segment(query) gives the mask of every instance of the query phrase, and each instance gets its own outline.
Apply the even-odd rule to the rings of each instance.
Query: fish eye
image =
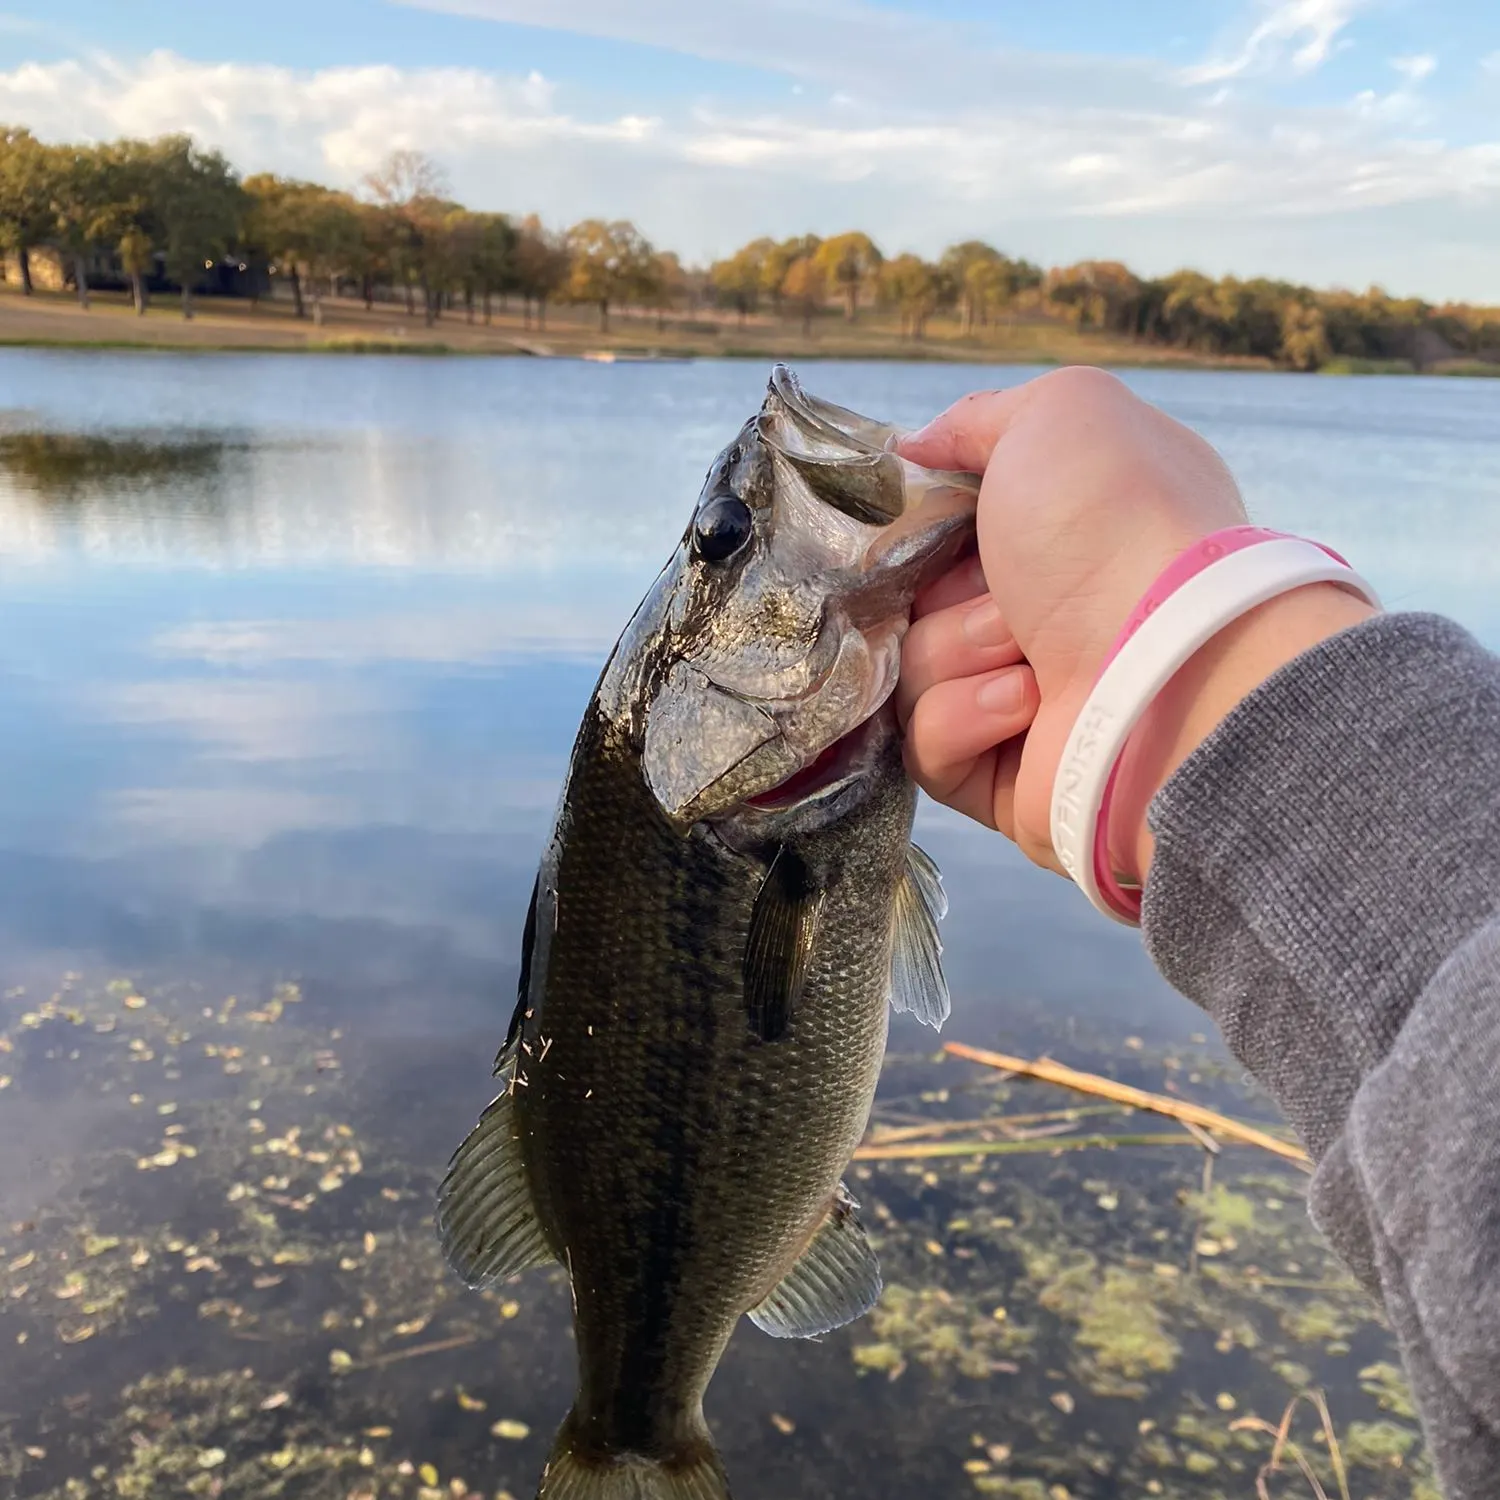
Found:
[[[750,511],[743,501],[731,494],[712,499],[699,511],[694,524],[693,540],[696,553],[707,562],[714,563],[726,561],[740,551],[749,540],[753,532],[753,523]]]

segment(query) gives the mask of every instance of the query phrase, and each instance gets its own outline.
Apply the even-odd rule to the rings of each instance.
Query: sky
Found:
[[[886,252],[934,254],[956,239],[980,238],[1049,266],[1086,258],[1121,259],[1147,275],[1191,265],[1214,274],[1275,275],[1322,286],[1382,286],[1396,293],[1500,303],[1500,8],[1490,0],[852,0],[255,0],[255,4],[164,5],[158,0],[8,0],[0,14],[0,117],[54,141],[188,130],[248,171],[273,170],[352,188],[394,147],[422,149],[444,165],[456,197],[475,207],[537,213],[559,226],[593,215],[631,218],[658,244],[703,263],[758,235],[867,229]]]

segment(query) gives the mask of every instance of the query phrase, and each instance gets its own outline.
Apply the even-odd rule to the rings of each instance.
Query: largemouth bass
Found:
[[[918,469],[891,452],[892,428],[806,396],[789,370],[777,366],[762,407],[714,462],[683,538],[619,640],[584,716],[526,920],[518,1004],[494,1070],[505,1086],[456,1153],[440,1191],[438,1223],[451,1264],[475,1288],[553,1260],[566,1264],[572,1289],[580,1385],[540,1484],[544,1500],[725,1500],[728,1485],[703,1416],[702,1395],[741,1316],[775,1337],[818,1336],[865,1313],[880,1295],[880,1270],[841,1177],[867,1125],[885,1047],[888,1004],[939,1027],[949,1011],[936,926],[946,906],[936,868],[909,842],[915,805],[890,701],[914,594],[971,539],[977,480]]]

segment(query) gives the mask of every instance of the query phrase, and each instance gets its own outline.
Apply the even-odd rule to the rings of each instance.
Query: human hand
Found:
[[[1010,390],[969,395],[899,446],[903,456],[930,467],[981,472],[977,559],[960,566],[919,598],[905,646],[898,697],[910,773],[929,795],[1010,836],[1033,861],[1057,870],[1050,834],[1052,784],[1068,738],[1121,624],[1167,562],[1205,535],[1245,520],[1236,482],[1210,445],[1101,370],[1079,367],[1057,371]],[[1263,605],[1217,636],[1188,663],[1148,711],[1123,757],[1113,805],[1111,852],[1121,873],[1143,880],[1152,850],[1144,814],[1154,791],[1241,698],[1299,652],[1372,611],[1333,585],[1313,585]],[[1014,734],[1016,694],[1035,711],[1024,734]]]

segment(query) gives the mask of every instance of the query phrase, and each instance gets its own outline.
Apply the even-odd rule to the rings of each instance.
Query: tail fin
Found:
[[[571,1415],[558,1434],[541,1483],[537,1500],[731,1500],[726,1477],[718,1454],[705,1430],[701,1439],[670,1459],[659,1461],[631,1453],[589,1458],[573,1450],[573,1421]]]

